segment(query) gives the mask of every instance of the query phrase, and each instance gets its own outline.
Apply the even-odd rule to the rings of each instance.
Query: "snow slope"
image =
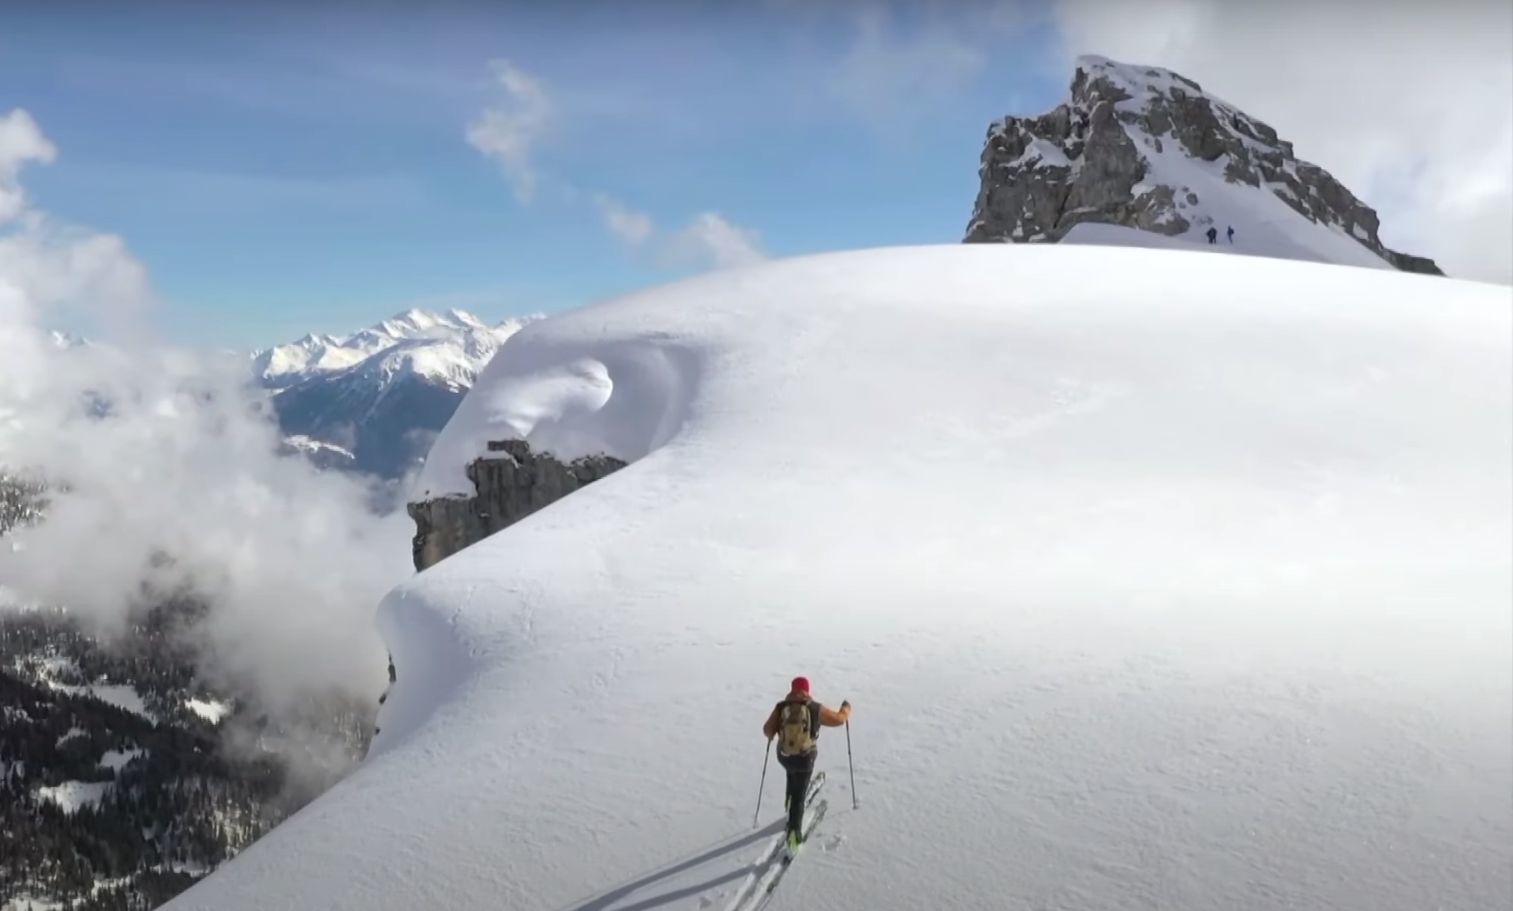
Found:
[[[128,750],[108,750],[103,753],[98,765],[103,768],[107,768],[116,773],[136,759],[144,755],[145,750],[137,749]]]
[[[202,700],[192,698],[185,701],[185,707],[211,724],[217,724],[230,714],[232,708],[229,703],[214,699]]]
[[[106,794],[114,787],[111,782],[85,782],[69,780],[52,787],[41,787],[37,789],[38,798],[54,804],[64,813],[71,814],[86,806],[97,807]]]
[[[1513,515],[1513,329],[1508,288],[1279,260],[1092,246],[965,246],[838,253],[713,274],[553,317],[512,338],[437,441],[421,484],[445,490],[488,435],[518,431],[565,456],[605,448],[635,463],[420,574],[387,597],[378,616],[398,669],[371,756],[357,772],[167,907],[178,909],[725,909],[776,828],[782,785],[772,765],[759,830],[750,828],[764,744],[758,727],[793,673],[810,674],[821,701],[851,699],[859,810],[852,810],[841,731],[820,737],[831,813],[770,907],[814,911],[944,908],[1508,908],[1513,827]]]
[[[146,701],[134,687],[124,684],[94,683],[80,685],[63,683],[59,678],[78,679],[80,675],[80,668],[71,660],[55,657],[49,657],[42,660],[41,680],[48,688],[76,695],[86,695],[104,703],[140,716],[155,724],[157,720],[154,714],[147,708]]]

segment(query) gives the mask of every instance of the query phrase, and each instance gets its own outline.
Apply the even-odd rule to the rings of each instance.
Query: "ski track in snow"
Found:
[[[765,716],[793,673],[808,673],[822,702],[851,698],[858,810],[852,810],[844,731],[825,729],[819,743],[831,812],[775,893],[772,911],[974,908],[1483,910],[1513,903],[1513,616],[1513,478],[1513,330],[1507,288],[1375,270],[1123,247],[962,246],[839,253],[714,274],[553,317],[522,330],[480,379],[431,453],[425,488],[444,492],[489,437],[519,430],[565,458],[615,446],[638,462],[401,584],[378,610],[398,670],[370,756],[356,772],[167,907],[175,909],[479,907],[571,911],[720,909],[731,900],[781,812],[781,769],[769,767],[761,830],[751,830]]]

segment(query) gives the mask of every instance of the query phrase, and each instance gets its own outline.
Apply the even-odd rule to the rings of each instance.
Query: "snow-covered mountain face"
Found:
[[[990,126],[980,166],[981,187],[966,235],[967,242],[1075,242],[1146,246],[1190,245],[1256,255],[1441,274],[1431,260],[1386,249],[1378,236],[1379,216],[1324,169],[1295,157],[1291,143],[1279,138],[1274,128],[1203,90],[1197,82],[1160,68],[1122,64],[1097,56],[1079,57],[1069,100],[1039,118],[1007,117]]]
[[[314,456],[323,465],[348,468],[394,479],[418,465],[435,434],[443,427],[480,371],[505,341],[530,321],[530,317],[488,325],[460,309],[439,313],[412,309],[348,336],[308,335],[292,343],[258,351],[251,357],[255,378],[274,393],[273,404],[290,449]]]
[[[318,376],[352,368],[372,356],[404,343],[426,343],[434,348],[428,365],[438,379],[465,376],[467,384],[486,360],[502,341],[524,324],[518,319],[489,326],[470,313],[455,309],[442,313],[412,309],[347,336],[309,334],[294,342],[254,352],[252,357],[255,376],[266,388],[281,389]]]
[[[1485,910],[1513,905],[1513,687],[1513,477],[1513,320],[1505,288],[1448,279],[1247,256],[1047,244],[892,249],[803,258],[716,273],[555,316],[525,330],[490,364],[432,449],[415,491],[474,494],[468,469],[498,440],[519,439],[566,462],[598,452],[630,463],[400,583],[376,612],[396,670],[370,754],[353,774],[169,906],[175,909],[734,909],[782,826],[783,771],[771,763],[758,828],[753,827],[766,716],[796,673],[809,675],[820,702],[855,704],[850,733],[826,729],[818,742],[829,812],[774,894],[770,911],[913,911],[926,908]]]

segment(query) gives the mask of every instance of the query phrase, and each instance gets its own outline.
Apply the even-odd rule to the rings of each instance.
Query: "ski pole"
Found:
[[[767,748],[764,754],[764,761],[762,769],[761,782],[759,789],[758,799],[753,820],[753,828],[757,827],[759,818],[762,795],[765,785],[765,775],[770,757],[771,753],[771,737],[767,742]]]
[[[848,756],[848,764],[850,771],[851,790],[853,797],[853,809],[855,810],[859,808],[855,785],[854,766],[852,754],[849,719],[845,722]]]

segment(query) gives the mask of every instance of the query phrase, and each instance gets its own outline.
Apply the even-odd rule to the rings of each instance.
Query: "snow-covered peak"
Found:
[[[1067,102],[1040,117],[1006,117],[990,125],[980,167],[981,187],[967,234],[967,241],[1119,243],[1153,246],[1133,236],[1133,230],[1163,235],[1189,248],[1439,274],[1432,261],[1387,249],[1379,239],[1379,216],[1322,168],[1299,159],[1274,128],[1203,89],[1196,81],[1166,69],[1118,62],[1100,55],[1079,56]],[[1117,226],[1131,231],[1091,229],[1087,226]]]
[[[312,456],[322,465],[334,465],[393,479],[416,467],[435,433],[440,430],[486,364],[512,335],[539,316],[509,319],[490,326],[468,312],[408,310],[347,336],[309,335],[293,343],[258,353],[253,364],[261,383],[274,391],[272,403],[292,449]],[[328,447],[318,452],[299,441],[313,441]]]
[[[365,359],[360,369],[384,375],[411,374],[464,388],[470,387],[478,374],[492,358],[502,344],[534,318],[507,320],[492,326],[486,325],[467,314],[461,314],[461,318],[434,321],[427,325],[422,320],[414,323],[421,326],[415,333]]]
[[[1075,68],[1086,72],[1091,79],[1103,78],[1135,95],[1168,93],[1175,86],[1194,93],[1203,91],[1197,83],[1167,69],[1159,67],[1118,62],[1102,55],[1084,54],[1075,58]]]
[[[448,316],[454,321],[461,325],[474,328],[482,328],[485,324],[472,314],[462,310],[454,308],[448,311]]]
[[[451,309],[441,313],[416,309],[411,309],[383,321],[373,328],[398,338],[413,338],[441,331],[466,331],[472,329],[486,328],[485,324],[471,313],[458,309]]]
[[[366,377],[383,385],[403,376],[416,376],[462,389],[469,388],[482,368],[509,334],[485,328],[465,333],[456,338],[440,339],[422,337],[402,340],[366,358],[351,371],[354,375]]]
[[[474,375],[505,339],[534,317],[507,320],[491,326],[470,313],[456,309],[440,312],[410,309],[346,336],[310,333],[294,342],[254,352],[253,370],[260,383],[270,388],[285,388],[317,376],[354,368],[368,359],[404,344],[419,342],[436,348],[434,356],[407,362],[423,366],[422,372],[450,382],[469,371]],[[464,370],[455,369],[458,362],[467,364]]]

